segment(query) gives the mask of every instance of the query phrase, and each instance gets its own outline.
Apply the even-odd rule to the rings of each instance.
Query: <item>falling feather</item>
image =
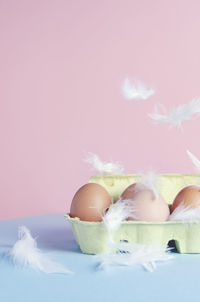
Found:
[[[86,158],[85,157],[85,162],[89,163],[93,168],[93,169],[97,170],[100,174],[122,174],[124,171],[124,169],[121,164],[117,163],[109,162],[102,162],[98,156],[96,154],[89,152]]]
[[[133,99],[138,101],[141,100],[145,100],[147,99],[155,93],[154,89],[147,89],[143,83],[136,81],[138,82],[131,83],[130,79],[126,78],[123,83],[122,88],[122,93],[125,99],[126,98],[127,100],[131,100]]]
[[[51,260],[48,256],[44,254],[37,248],[37,244],[36,240],[32,237],[30,231],[24,226],[20,226],[18,229],[18,240],[10,250],[9,249],[8,256],[13,260],[14,264],[16,264],[22,266],[29,266],[34,269],[39,270],[43,272],[48,274],[53,273],[62,273],[64,274],[69,273],[73,273],[72,272],[61,265]]]
[[[194,165],[197,170],[200,171],[200,160],[193,155],[188,149],[187,152],[187,153]]]
[[[200,207],[194,208],[189,207],[191,206],[186,206],[182,203],[180,203],[177,207],[171,214],[168,219],[170,221],[180,221],[185,222],[183,221],[192,222],[199,220],[200,220]]]
[[[182,122],[186,120],[191,120],[196,114],[200,113],[200,99],[193,99],[192,101],[186,104],[181,105],[176,108],[173,108],[168,114],[164,106],[159,104],[155,106],[154,112],[150,114],[148,114],[149,117],[155,121],[155,123],[166,123],[170,125],[170,127],[176,127],[180,128],[182,126]]]

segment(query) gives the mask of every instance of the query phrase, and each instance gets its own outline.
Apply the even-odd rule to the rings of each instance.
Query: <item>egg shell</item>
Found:
[[[70,216],[74,218],[75,217],[81,218],[80,219],[80,220],[85,221],[91,221],[95,222],[102,221],[102,217],[105,213],[106,209],[112,204],[112,198],[104,187],[98,184],[94,183],[90,183],[83,185],[76,193],[73,198],[71,205],[70,212]]]
[[[138,183],[133,183],[135,184],[132,184],[125,189],[123,193],[122,193],[120,198],[124,200],[127,199],[132,199],[135,193],[138,191],[136,186],[137,184]]]
[[[191,185],[184,188],[179,192],[175,198],[171,208],[172,213],[177,207],[178,207],[180,203],[182,203],[186,206],[190,206],[191,208],[195,208],[200,206],[200,186]]]
[[[132,200],[133,207],[135,210],[135,218],[128,218],[128,220],[147,221],[165,221],[168,219],[170,212],[168,205],[160,194],[157,198],[152,190],[141,184],[141,185],[136,186],[136,184],[132,184],[122,193],[121,198],[123,200],[127,199]]]

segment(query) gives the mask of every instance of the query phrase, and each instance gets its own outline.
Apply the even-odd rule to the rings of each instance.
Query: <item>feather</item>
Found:
[[[153,192],[155,196],[155,198],[158,198],[159,196],[158,189],[157,191],[156,185],[158,182],[158,175],[153,171],[149,171],[149,172],[145,174],[141,174],[139,179],[137,183],[135,188],[138,189],[144,189],[142,188],[146,187],[150,188]]]
[[[173,108],[168,114],[164,106],[159,104],[155,106],[154,112],[150,114],[148,114],[150,118],[154,120],[157,123],[166,123],[170,125],[170,128],[174,126],[180,128],[182,124],[183,121],[192,119],[194,115],[200,113],[200,99],[193,99],[192,101],[186,104],[183,104],[177,107],[178,108]]]
[[[86,162],[92,165],[91,166],[101,174],[121,174],[124,172],[124,168],[119,163],[107,162],[102,162],[97,155],[90,152],[89,152],[86,158],[85,157],[85,162]]]
[[[133,244],[126,242],[120,242],[115,244],[116,253],[109,253],[100,255],[101,262],[98,268],[105,269],[111,266],[129,266],[141,265],[148,271],[153,272],[156,267],[156,262],[166,261],[173,258],[173,256],[167,252],[171,250],[162,246],[147,245],[139,244]]]
[[[200,160],[193,155],[188,149],[187,152],[187,153],[194,165],[197,170],[200,171]]]
[[[18,240],[10,250],[7,255],[13,260],[14,264],[17,264],[21,266],[29,266],[34,269],[39,270],[43,272],[48,274],[51,273],[72,273],[72,272],[61,265],[53,261],[39,250],[37,247],[37,243],[36,241],[31,235],[30,231],[24,226],[20,226],[18,230]]]
[[[107,243],[108,249],[106,253],[97,256],[100,260],[99,268],[105,269],[111,266],[127,266],[142,265],[146,270],[151,271],[155,270],[156,265],[155,263],[159,261],[164,261],[172,258],[172,256],[167,253],[170,250],[160,246],[148,246],[140,244],[132,244],[128,242],[120,242],[116,243],[114,240],[114,236],[116,232],[119,228],[122,222],[129,217],[135,217],[134,215],[137,210],[134,205],[132,200],[118,200],[107,212],[103,217],[103,221],[108,233],[108,239]]]
[[[199,220],[200,220],[200,207],[194,208],[189,207],[191,206],[186,206],[182,203],[180,203],[178,207],[172,212],[168,219],[170,221],[182,221],[193,222]]]
[[[134,99],[135,100],[139,101],[140,100],[145,100],[147,99],[155,93],[154,89],[147,89],[143,83],[139,82],[131,83],[131,81],[127,78],[126,78],[123,83],[122,88],[122,93],[125,99],[130,100]]]
[[[135,214],[136,210],[133,205],[133,201],[131,200],[123,200],[123,201],[119,199],[115,204],[113,204],[102,218],[105,226],[108,232],[108,233],[112,234],[117,231],[118,228],[120,227],[121,223],[129,217],[135,217],[134,212]]]

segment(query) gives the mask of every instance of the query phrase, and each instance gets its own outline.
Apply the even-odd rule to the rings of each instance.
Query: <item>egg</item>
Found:
[[[135,218],[128,218],[128,220],[147,221],[165,221],[168,219],[170,212],[169,207],[168,205],[160,194],[159,193],[157,197],[153,190],[146,186],[142,184],[131,184],[121,195],[121,199],[123,200],[127,199],[132,200]]]
[[[192,185],[191,185],[184,188],[179,192],[175,198],[171,208],[172,213],[177,207],[178,207],[180,203],[182,203],[186,206],[190,206],[191,208],[195,208],[200,206],[200,186]]]
[[[76,192],[76,193],[73,198],[71,205],[70,212],[70,216],[74,218],[75,217],[77,217],[81,219],[79,220],[86,221],[91,221],[95,222],[102,221],[102,217],[105,213],[108,207],[112,204],[112,200],[111,197],[104,187],[98,184],[94,183],[89,183],[84,185]]]
[[[137,183],[133,183],[135,184],[132,184],[125,189],[121,195],[121,197],[120,197],[122,200],[127,199],[132,199],[134,195],[138,190],[136,184],[137,186]]]

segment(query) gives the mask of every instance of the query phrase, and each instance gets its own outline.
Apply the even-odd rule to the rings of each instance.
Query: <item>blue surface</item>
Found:
[[[57,274],[47,275],[28,268],[23,268],[15,267],[6,259],[1,257],[0,266],[0,301],[4,302],[11,301],[20,302],[53,301],[63,302],[78,301],[92,301],[96,302],[101,301],[134,301],[138,302],[143,301],[157,301],[161,302],[168,301],[200,301],[199,295],[200,263],[200,255],[187,255],[175,254],[175,259],[159,265],[153,273],[147,272],[140,267],[130,268],[112,268],[108,272],[96,270],[98,261],[95,256],[82,254],[76,243],[69,224],[62,215],[56,214],[51,214],[7,221],[0,221],[0,250],[1,254],[8,250],[17,240],[17,230],[18,226],[23,225],[27,226],[31,231],[32,235],[37,238],[38,247],[45,252],[51,252],[53,259],[65,265],[70,269],[74,271],[75,275],[65,275]]]

